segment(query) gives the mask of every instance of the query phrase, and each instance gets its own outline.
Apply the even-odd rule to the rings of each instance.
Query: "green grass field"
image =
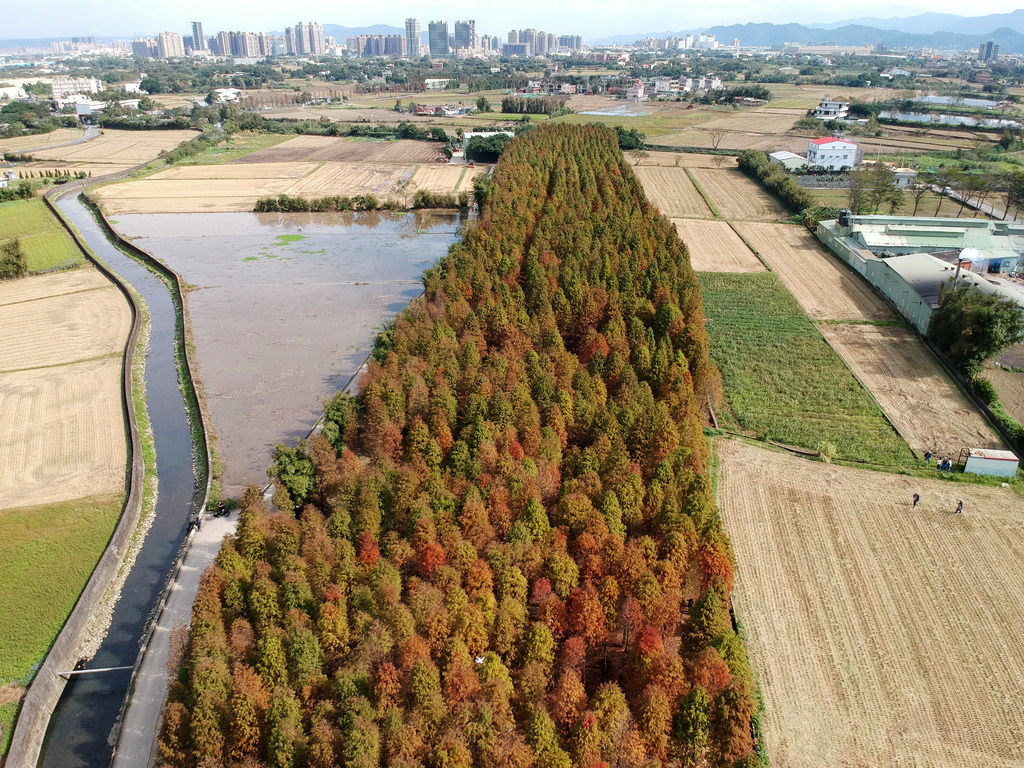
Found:
[[[197,155],[191,156],[180,161],[175,165],[209,165],[222,164],[257,151],[271,147],[295,137],[296,135],[259,133],[246,131],[235,133],[222,142]]]
[[[47,208],[41,198],[19,200],[0,204],[0,241],[19,237],[30,272],[46,270],[54,267],[81,264],[85,258],[69,235]]]
[[[54,641],[106,546],[121,512],[122,494],[98,496],[46,505],[0,510],[0,628],[0,685],[23,681],[43,658]]]
[[[900,465],[912,462],[911,452],[840,358],[828,344],[773,272],[745,274],[700,273],[711,353],[721,372],[730,413],[722,415],[724,421],[750,434],[813,450],[824,440],[836,446],[838,458],[887,465]]]

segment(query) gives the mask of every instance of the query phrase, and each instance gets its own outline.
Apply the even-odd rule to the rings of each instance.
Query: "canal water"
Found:
[[[146,361],[145,376],[149,414],[154,436],[159,486],[154,521],[124,585],[123,593],[113,612],[111,626],[97,653],[85,668],[100,668],[133,665],[138,653],[141,636],[185,534],[196,491],[191,436],[184,401],[179,386],[174,355],[175,315],[169,289],[157,276],[110,244],[92,214],[78,198],[68,195],[56,203],[101,260],[141,294],[149,306],[151,317],[151,336]],[[112,753],[108,739],[127,691],[130,671],[81,676],[70,679],[51,719],[39,765],[49,768],[80,768],[109,765]]]

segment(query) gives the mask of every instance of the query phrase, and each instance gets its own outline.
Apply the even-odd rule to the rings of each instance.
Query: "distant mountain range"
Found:
[[[882,45],[892,47],[929,47],[947,49],[971,49],[988,40],[996,42],[1004,53],[1024,53],[1024,9],[1008,13],[974,17],[965,17],[948,14],[928,13],[910,17],[885,19],[861,18],[811,26],[796,24],[750,23],[668,32],[617,35],[588,42],[600,44],[627,44],[646,37],[681,36],[709,31],[721,42],[727,43],[737,37],[744,46],[776,46],[784,43],[854,45]]]

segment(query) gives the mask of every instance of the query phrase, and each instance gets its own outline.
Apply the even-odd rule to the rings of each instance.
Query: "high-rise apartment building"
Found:
[[[195,21],[191,23],[192,33],[192,49],[197,52],[209,50],[203,32],[203,27],[201,22]]]
[[[156,41],[157,45],[157,56],[162,59],[178,57],[184,57],[185,54],[183,36],[174,32],[162,32],[157,35]]]
[[[519,43],[519,34],[518,30],[512,29],[508,34],[507,43],[514,45]]]
[[[477,44],[474,20],[462,21],[456,20],[454,26],[454,46],[456,50],[461,49],[473,49],[477,47]]]
[[[133,55],[142,58],[157,58],[157,44],[155,40],[151,38],[137,38],[132,41],[131,46]]]
[[[978,59],[982,62],[989,63],[993,61],[998,54],[999,46],[990,40],[979,45]]]
[[[413,58],[418,58],[421,46],[421,35],[422,33],[420,21],[414,18],[406,18],[405,23],[405,42],[406,56]]]
[[[432,56],[447,55],[450,53],[449,45],[448,26],[447,21],[431,21],[428,26],[429,51]]]
[[[298,23],[293,27],[289,27],[285,29],[286,48],[288,55],[323,55],[326,50],[326,43],[322,24],[318,22]]]

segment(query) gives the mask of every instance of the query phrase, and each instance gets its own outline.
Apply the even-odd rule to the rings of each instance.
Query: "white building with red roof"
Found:
[[[858,143],[850,140],[836,137],[810,139],[808,147],[807,164],[813,167],[818,167],[836,171],[852,169],[863,161],[863,152]]]

